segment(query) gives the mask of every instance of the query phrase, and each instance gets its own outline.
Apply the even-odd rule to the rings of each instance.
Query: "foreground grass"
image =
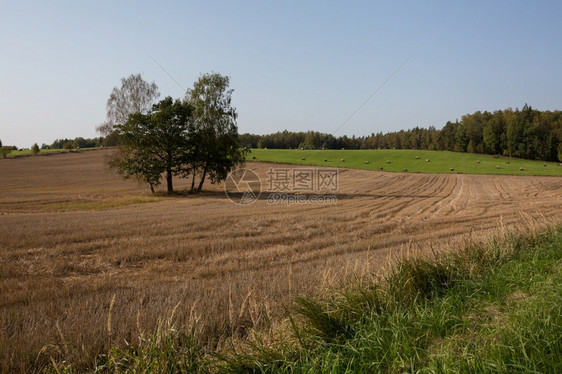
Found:
[[[502,158],[486,155],[440,151],[406,150],[305,150],[251,149],[252,153],[248,155],[248,161],[254,161],[337,167],[342,167],[369,170],[378,170],[382,167],[384,171],[401,172],[405,170],[409,172],[452,174],[458,173],[475,174],[526,175],[543,175],[562,176],[562,167],[556,163],[521,159]]]
[[[234,344],[220,354],[206,351],[198,345],[195,329],[183,332],[174,328],[171,320],[151,336],[140,340],[140,345],[123,349],[116,348],[98,360],[95,370],[102,372],[246,372],[329,373],[476,372],[562,373],[562,236],[562,226],[542,232],[509,236],[483,245],[470,245],[459,251],[433,257],[401,260],[387,275],[368,281],[363,281],[323,298],[297,298],[287,317],[292,328],[289,332],[255,333],[250,343]]]

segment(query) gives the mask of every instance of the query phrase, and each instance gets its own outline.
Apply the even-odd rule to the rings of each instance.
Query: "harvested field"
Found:
[[[234,205],[222,191],[222,186],[206,185],[207,191],[200,195],[151,195],[147,187],[123,180],[105,166],[111,150],[82,153],[0,160],[0,370],[22,370],[49,362],[49,356],[86,364],[115,344],[134,343],[139,335],[150,331],[175,308],[176,322],[183,324],[192,323],[196,315],[202,317],[198,327],[211,345],[235,330],[242,334],[247,327],[266,325],[280,313],[292,294],[318,292],[345,277],[364,273],[385,265],[390,254],[402,253],[410,247],[425,249],[482,237],[525,223],[562,220],[562,177],[548,177],[390,173],[361,170],[340,169],[336,204],[269,204],[263,197],[249,206]],[[246,166],[256,171],[264,182],[271,164],[250,163]],[[189,181],[177,181],[179,189],[188,187]]]

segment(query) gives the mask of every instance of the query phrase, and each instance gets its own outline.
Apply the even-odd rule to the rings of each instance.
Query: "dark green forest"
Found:
[[[362,137],[346,136],[335,137],[329,134],[311,131],[305,132],[292,132],[286,131],[265,135],[243,134],[239,137],[242,146],[253,148],[293,149],[297,148],[310,149],[380,149],[405,149],[442,150],[507,156],[511,157],[549,161],[562,161],[562,111],[540,111],[526,105],[521,109],[508,109],[491,112],[487,111],[464,115],[460,121],[447,122],[441,131],[432,126],[428,128],[417,127],[407,130],[385,133],[381,132]]]

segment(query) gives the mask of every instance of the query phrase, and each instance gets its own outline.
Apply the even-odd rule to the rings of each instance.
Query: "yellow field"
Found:
[[[152,331],[160,318],[166,318],[174,308],[178,323],[188,324],[201,317],[199,327],[211,346],[233,331],[242,334],[248,327],[265,325],[280,314],[294,293],[316,293],[345,278],[367,273],[387,264],[390,254],[399,254],[410,248],[425,250],[462,242],[470,238],[480,238],[530,222],[560,221],[562,217],[562,177],[403,174],[340,169],[336,204],[315,204],[271,205],[263,198],[248,206],[235,205],[225,195],[221,186],[206,185],[206,191],[199,195],[151,195],[147,186],[124,180],[106,167],[111,150],[82,153],[0,160],[0,370],[25,370],[48,362],[50,356],[84,364],[116,344],[135,343],[140,334]],[[248,163],[265,182],[270,164]],[[177,188],[187,188],[190,181],[177,180]]]

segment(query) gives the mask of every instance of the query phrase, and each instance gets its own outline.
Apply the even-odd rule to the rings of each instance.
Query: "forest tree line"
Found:
[[[312,131],[304,132],[294,132],[284,131],[266,135],[242,134],[239,138],[242,146],[255,148],[294,149],[298,148],[307,149],[405,149],[438,150],[487,154],[548,161],[562,161],[562,111],[540,111],[526,105],[521,109],[508,109],[491,112],[487,111],[464,115],[460,121],[448,122],[440,131],[432,126],[428,128],[416,127],[412,129],[386,133],[381,132],[361,137],[349,137],[345,135],[337,137],[324,133]]]

